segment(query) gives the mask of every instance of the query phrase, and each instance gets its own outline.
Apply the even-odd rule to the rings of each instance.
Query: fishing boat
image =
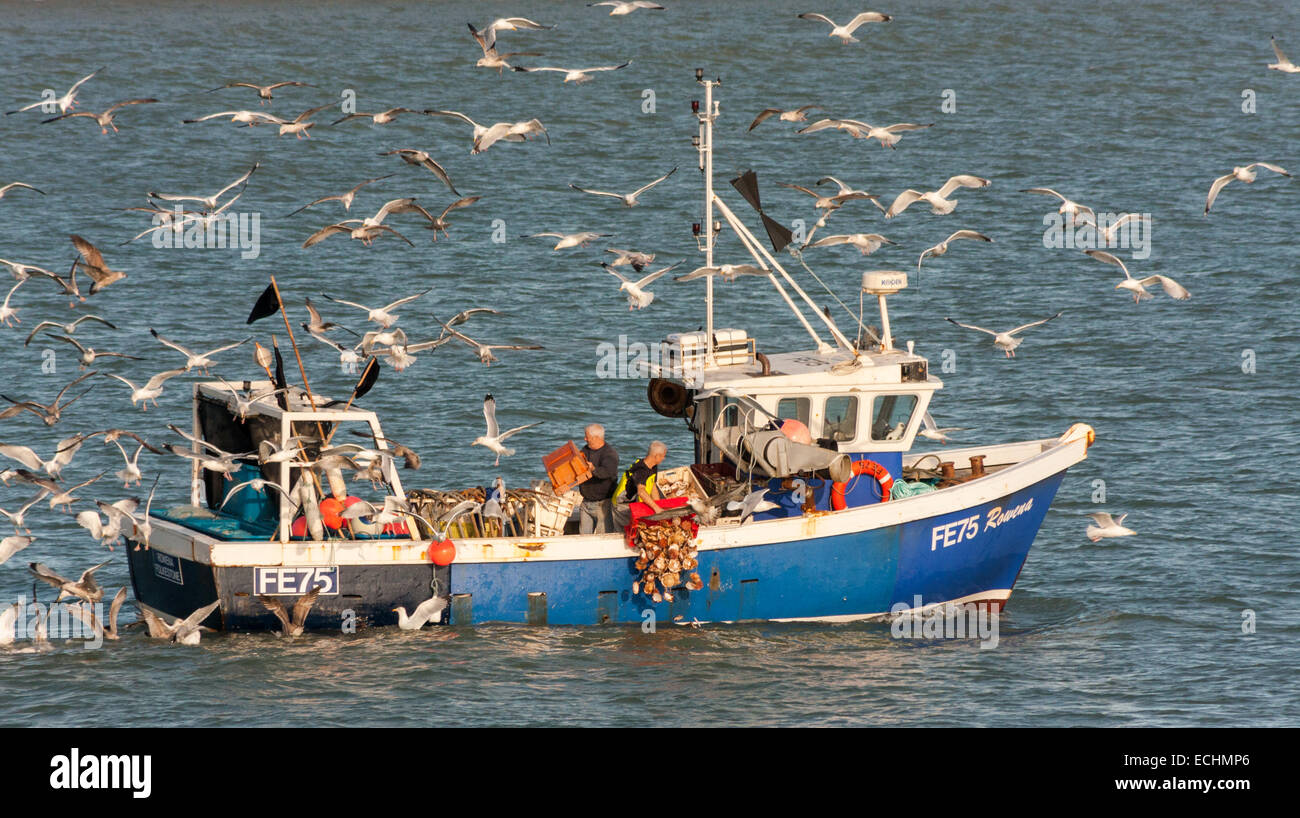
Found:
[[[705,95],[695,142],[704,181],[703,220],[693,226],[706,267],[714,267],[714,242],[725,223],[813,340],[809,349],[767,352],[743,329],[713,327],[714,278],[705,274],[705,330],[666,337],[647,391],[651,410],[682,420],[693,439],[693,461],[669,472],[690,505],[635,522],[642,527],[690,519],[690,582],[646,583],[635,533],[574,534],[574,492],[540,483],[518,496],[499,491],[490,499],[511,509],[485,515],[486,492],[471,518],[447,519],[447,493],[405,489],[387,441],[376,413],[290,387],[281,404],[269,381],[244,382],[239,401],[221,381],[194,384],[192,435],[228,453],[299,440],[298,458],[250,459],[229,477],[194,461],[189,504],[150,510],[151,529],[128,547],[134,594],[143,606],[169,617],[182,617],[216,600],[221,603],[204,624],[223,630],[262,630],[279,626],[261,599],[276,598],[286,606],[315,590],[304,626],[317,631],[397,624],[399,607],[409,610],[433,596],[447,602],[435,624],[457,626],[490,623],[573,625],[771,621],[850,622],[952,604],[1005,605],[1067,469],[1086,458],[1094,430],[1081,423],[1044,439],[923,451],[913,450],[932,399],[943,386],[921,354],[894,347],[887,302],[908,287],[905,272],[864,271],[861,296],[879,305],[879,330],[865,326],[859,310],[856,337],[849,339],[776,258],[790,232],[761,211],[756,176],[743,174],[732,185],[757,211],[774,249],[770,252],[713,188],[713,125],[719,114],[714,81],[695,73]],[[340,429],[352,426],[369,439],[367,475],[382,496],[368,507],[374,513],[342,517],[352,498],[339,470],[317,460]],[[726,503],[765,489],[761,504]]]

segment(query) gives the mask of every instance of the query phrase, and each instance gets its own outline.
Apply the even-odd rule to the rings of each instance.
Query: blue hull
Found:
[[[1063,479],[1064,472],[989,503],[938,516],[874,530],[794,541],[700,551],[698,572],[705,581],[704,589],[674,591],[675,600],[656,604],[648,596],[630,591],[638,575],[633,557],[563,561],[455,563],[451,566],[451,625],[490,622],[578,625],[645,621],[649,609],[658,623],[679,618],[704,622],[787,619],[848,619],[889,612],[897,602],[912,606],[918,596],[924,605],[981,598],[1003,601],[1015,582],[1043,519]]]

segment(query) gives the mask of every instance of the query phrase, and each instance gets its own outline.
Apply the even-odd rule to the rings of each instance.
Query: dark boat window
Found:
[[[852,396],[835,396],[826,399],[824,414],[824,425],[822,437],[828,437],[839,442],[851,441],[857,437],[856,426],[858,407],[857,398]]]
[[[776,415],[782,419],[794,419],[806,425],[808,424],[810,411],[810,400],[806,398],[781,398],[778,403]]]
[[[893,441],[903,439],[918,401],[917,395],[884,395],[874,398],[874,413],[871,430],[871,439],[877,441]]]

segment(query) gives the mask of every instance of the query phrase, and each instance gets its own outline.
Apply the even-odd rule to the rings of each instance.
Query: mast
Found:
[[[713,250],[715,236],[713,210],[713,121],[718,115],[717,103],[713,101],[713,87],[720,85],[720,80],[710,81],[703,79],[703,69],[698,67],[695,71],[696,81],[705,87],[705,101],[703,113],[699,111],[698,101],[692,104],[700,124],[698,142],[705,187],[704,240],[705,266],[713,267]],[[706,367],[714,364],[713,276],[706,276]]]

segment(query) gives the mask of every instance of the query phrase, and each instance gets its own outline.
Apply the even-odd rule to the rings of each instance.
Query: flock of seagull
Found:
[[[135,432],[117,428],[78,432],[60,439],[47,459],[25,444],[0,443],[0,455],[14,465],[0,471],[4,486],[27,486],[35,495],[0,509],[13,531],[0,541],[0,565],[36,542],[26,515],[40,505],[65,509],[96,542],[110,549],[126,535],[148,546],[156,477],[147,498],[83,499],[76,495],[106,477],[108,469],[72,485],[62,475],[85,444],[98,436],[117,449],[122,465],[113,475],[127,488],[142,485],[141,453],[196,459],[207,469],[232,477],[241,459],[255,457],[260,463],[292,461],[290,445],[263,445],[257,452],[229,453],[169,426],[187,445],[148,442]],[[0,436],[13,439],[7,421],[30,414],[49,428],[61,424],[68,409],[97,387],[113,380],[127,387],[132,407],[157,406],[168,381],[186,374],[211,374],[221,356],[249,343],[253,337],[218,345],[172,340],[150,329],[162,352],[175,355],[174,364],[141,380],[96,368],[141,358],[109,349],[85,336],[86,329],[117,331],[119,327],[100,315],[84,314],[71,321],[40,320],[26,337],[25,346],[39,336],[75,348],[81,373],[61,388],[50,403],[1,395]],[[538,350],[539,344],[487,344],[457,329],[475,316],[502,314],[490,308],[467,309],[442,322],[437,337],[413,341],[398,324],[397,310],[426,295],[427,289],[375,307],[322,294],[329,303],[359,311],[374,329],[361,333],[325,318],[309,297],[305,302],[307,336],[337,352],[343,364],[374,356],[401,372],[420,354],[448,344],[464,347],[486,366],[498,361],[497,351]],[[825,175],[811,185],[783,184],[810,197],[819,218],[795,253],[844,245],[866,256],[897,243],[874,231],[814,237],[831,216],[853,201],[868,201],[889,221],[921,201],[936,215],[951,215],[959,205],[955,193],[988,188],[991,181],[972,174],[957,174],[933,190],[906,188],[886,207],[879,196]],[[406,147],[378,152],[399,159],[413,172],[428,171],[456,198],[444,207],[430,209],[413,197],[389,198],[370,217],[333,219],[304,238],[303,250],[338,235],[368,246],[386,235],[414,245],[391,221],[401,217],[446,238],[452,213],[477,203],[481,196],[461,196],[447,171],[428,151]],[[16,280],[0,304],[0,327],[21,325],[15,293],[32,282],[49,282],[75,307],[126,277],[90,240],[72,234],[73,260],[66,275],[29,262],[0,259]],[[156,232],[206,228],[225,215],[253,181],[260,161],[213,194],[147,192],[148,206],[123,209],[149,214],[154,224],[121,244],[128,244]],[[626,69],[633,61],[588,67],[513,64],[515,58],[544,56],[532,51],[501,51],[500,34],[550,30],[555,27],[520,17],[503,17],[468,32],[482,54],[474,65],[504,73],[562,74],[563,83],[584,84],[599,74]],[[458,110],[393,107],[365,112],[346,110],[326,128],[357,120],[384,127],[402,117],[433,117],[469,126],[471,154],[479,154],[499,144],[551,138],[539,118],[483,124]],[[800,136],[835,130],[897,150],[903,134],[928,130],[934,123],[899,123],[878,127],[861,120],[827,116],[808,123],[810,112],[825,110],[812,104],[792,108],[768,107],[757,113],[746,132],[770,120],[798,124]],[[78,79],[63,95],[26,104],[6,113],[19,116],[40,109],[42,125],[83,118],[92,120],[104,136],[118,132],[117,116],[160,101],[153,97],[124,98],[100,110],[76,110],[81,92],[104,68]],[[615,279],[631,310],[645,309],[656,300],[649,286],[681,265],[681,261],[647,272],[656,254],[609,247],[600,267]],[[108,639],[117,639],[117,614],[125,597],[125,587],[114,597],[107,624],[79,605],[99,602],[105,594],[93,578],[104,562],[70,580],[37,561],[28,565],[34,579],[59,589],[58,598],[78,599],[77,615]],[[232,109],[184,119],[183,125],[221,120],[249,127],[274,125],[280,134],[310,140],[314,117],[339,103],[327,103],[285,118],[264,110]],[[1118,285],[1139,303],[1153,298],[1147,287],[1159,286],[1172,299],[1187,300],[1191,293],[1164,274],[1135,277],[1121,259],[1104,249],[1089,249],[1085,253],[1124,272]],[[1089,224],[1110,248],[1118,229],[1141,215],[1128,213],[1103,225],[1093,209],[1044,186],[1022,192],[1054,197],[1071,225]],[[343,443],[320,451],[319,459],[375,480],[375,465],[404,452]],[[211,606],[170,622],[142,610],[149,636],[186,644],[196,643]],[[499,430],[494,399],[490,394],[483,403],[486,433],[472,441],[501,457],[513,454],[504,441],[537,423]],[[632,208],[677,171],[675,167],[625,193],[570,183],[572,191]],[[863,25],[891,23],[890,15],[864,11],[842,25],[822,14],[804,13],[798,18],[831,26],[828,36],[848,46]],[[1259,169],[1290,177],[1280,165],[1260,161],[1237,167],[1212,182],[1205,204],[1205,215],[1230,182],[1254,183]],[[368,188],[396,175],[391,173],[312,200],[283,218],[332,204],[346,214]],[[252,90],[262,109],[272,105],[277,90],[315,88],[310,83],[290,80],[270,83],[236,81],[205,91]],[[1063,314],[1059,313],[1000,332],[948,319],[957,326],[993,336],[994,346],[1013,358],[1023,331],[1046,324]],[[261,599],[290,636],[300,633],[315,596],[308,593],[289,612],[273,596]],[[752,264],[717,264],[676,275],[674,281],[686,282],[714,276],[725,281],[768,272]],[[526,238],[556,239],[553,252],[585,247],[612,234],[587,230],[527,233]],[[993,237],[961,228],[919,254],[917,266],[948,253],[953,241],[993,242]],[[284,392],[283,388],[252,395],[224,380],[232,411],[243,417],[255,402]],[[21,196],[36,204],[46,191],[22,180],[0,185],[0,208]],[[409,614],[399,609],[401,628],[418,628],[440,612],[433,598]],[[618,17],[665,7],[648,1],[591,3]],[[1127,536],[1133,532],[1101,513],[1088,537]],[[15,607],[0,611],[0,645],[13,640]],[[1300,73],[1274,40],[1272,71]],[[927,416],[922,436],[944,442],[955,428],[940,428]],[[275,485],[254,479],[231,488],[261,488]],[[418,467],[418,455],[406,448],[406,467]],[[266,351],[256,344],[258,364],[267,365]],[[340,332],[352,336],[347,343],[335,339]]]

